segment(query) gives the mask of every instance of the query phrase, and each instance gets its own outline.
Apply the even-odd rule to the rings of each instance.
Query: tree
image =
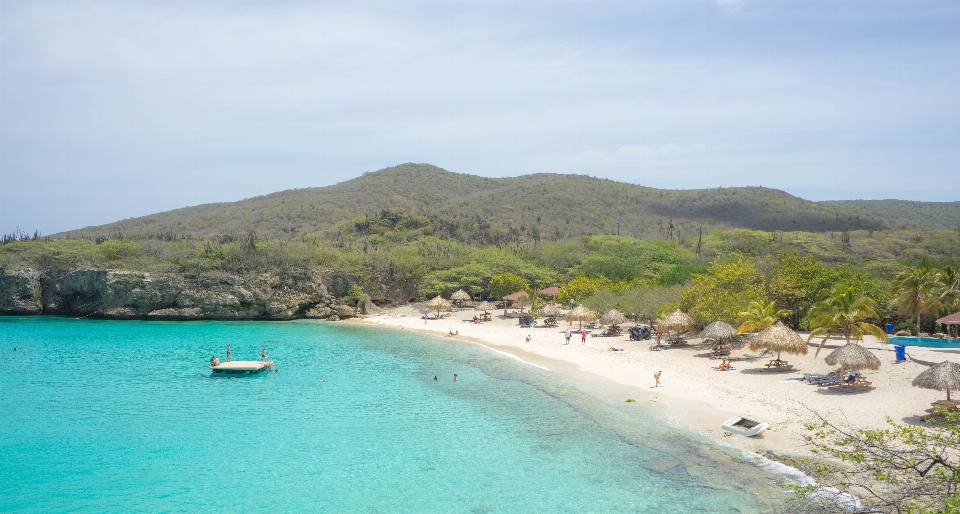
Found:
[[[943,304],[945,309],[951,312],[955,312],[960,310],[960,273],[954,267],[946,266],[940,272],[942,287],[940,295],[940,299]]]
[[[592,279],[582,275],[575,278],[566,284],[558,288],[558,292],[556,296],[556,301],[561,304],[566,304],[572,300],[575,303],[581,303],[588,298],[597,294],[604,284],[609,285],[610,281],[602,278],[598,279]]]
[[[773,301],[768,301],[761,298],[751,302],[746,311],[738,313],[738,317],[743,321],[737,332],[742,333],[765,328],[773,325],[783,317],[790,315],[792,311],[785,309],[777,310]]]
[[[753,260],[740,254],[735,262],[724,262],[719,259],[714,260],[706,273],[694,275],[692,286],[684,289],[681,295],[680,308],[691,315],[699,323],[707,323],[718,320],[730,323],[735,323],[738,313],[745,311],[751,302],[763,297],[763,277]]]
[[[491,294],[494,298],[502,298],[513,293],[523,290],[526,291],[531,288],[527,280],[517,275],[510,273],[502,273],[491,277],[489,287]]]
[[[788,323],[794,328],[801,328],[801,318],[832,284],[837,282],[836,271],[828,269],[812,255],[801,258],[794,252],[783,252],[779,256],[769,281],[767,296],[779,305],[792,311],[792,315],[788,315]]]
[[[891,285],[890,290],[891,294],[899,295],[892,300],[898,309],[898,314],[913,317],[918,327],[917,334],[918,342],[920,338],[920,316],[925,313],[938,311],[942,308],[937,295],[938,290],[941,285],[941,274],[924,266],[912,267],[899,273]]]
[[[857,496],[860,506],[855,512],[900,512],[922,514],[960,513],[960,413],[948,412],[941,407],[937,409],[937,416],[926,426],[897,423],[887,417],[889,428],[856,430],[840,426],[818,415],[820,422],[808,424],[806,428],[810,433],[807,442],[815,454],[831,457],[833,462],[820,462],[815,465],[805,462],[799,465],[815,478],[819,485],[795,486],[796,499],[806,502],[830,502],[825,509],[839,511],[838,505],[850,505],[850,494]]]
[[[854,287],[842,284],[838,284],[819,302],[812,307],[809,315],[811,331],[808,341],[816,337],[824,336],[817,349],[817,355],[830,335],[842,335],[849,344],[851,340],[862,341],[865,334],[873,335],[884,342],[888,342],[887,336],[880,327],[864,321],[877,318],[874,300],[856,291]]]

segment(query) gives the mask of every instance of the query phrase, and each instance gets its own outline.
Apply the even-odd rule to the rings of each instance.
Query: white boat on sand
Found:
[[[770,424],[755,419],[740,415],[737,415],[729,419],[722,424],[722,428],[724,431],[748,437],[756,435],[767,429]]]

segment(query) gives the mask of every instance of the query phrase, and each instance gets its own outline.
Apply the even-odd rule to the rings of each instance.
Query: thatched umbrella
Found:
[[[543,316],[557,316],[561,314],[560,308],[554,304],[549,304],[545,306],[540,311]]]
[[[480,311],[486,313],[491,310],[494,310],[494,305],[489,302],[485,301],[483,301],[475,307],[475,310]]]
[[[944,361],[929,368],[916,377],[911,384],[916,387],[946,391],[947,395],[947,401],[950,401],[950,391],[960,389],[960,364],[948,361]]]
[[[451,295],[451,300],[458,304],[462,307],[465,301],[471,300],[470,294],[461,289]]]
[[[600,317],[600,322],[605,325],[609,325],[614,326],[628,321],[625,315],[619,311],[615,309],[611,309],[604,314],[604,315]]]
[[[698,337],[703,339],[720,340],[734,336],[737,334],[737,330],[729,324],[722,321],[715,321],[703,329],[698,335]]]
[[[779,361],[781,352],[792,354],[808,354],[808,345],[801,336],[778,320],[777,323],[761,331],[752,338],[749,343],[749,349],[754,351],[764,349],[777,352],[777,361]]]
[[[442,297],[443,296],[438,295],[438,296],[428,301],[425,305],[432,310],[433,308],[437,309],[437,315],[439,318],[441,309],[450,309],[450,302]]]
[[[658,322],[657,321],[656,328],[659,332],[675,333],[678,339],[680,333],[696,330],[697,326],[694,320],[688,315],[678,309]]]
[[[845,369],[855,370],[867,369],[874,370],[879,369],[881,362],[876,356],[858,343],[851,342],[833,351],[825,358],[825,362],[832,366],[840,364],[841,368],[841,375]]]
[[[583,321],[592,322],[597,320],[597,316],[591,311],[581,304],[570,311],[565,315],[565,320],[569,322],[576,321],[580,321],[580,328],[581,330]]]

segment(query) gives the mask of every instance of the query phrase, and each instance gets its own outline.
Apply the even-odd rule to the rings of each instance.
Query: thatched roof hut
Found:
[[[624,323],[628,321],[625,315],[619,311],[615,309],[611,309],[600,317],[600,323],[607,325],[618,325]]]
[[[548,304],[541,309],[540,313],[544,316],[557,316],[561,314],[560,308],[553,304]]]
[[[437,309],[437,314],[439,318],[441,309],[448,310],[450,309],[450,302],[439,295],[425,303],[425,306],[431,309]]]
[[[484,301],[475,306],[475,310],[485,312],[487,312],[494,309],[495,308],[493,304],[489,302],[485,301]]]
[[[839,364],[843,370],[856,370],[867,369],[874,370],[879,369],[881,362],[874,354],[859,344],[851,342],[833,351],[825,358],[825,362],[831,366]]]
[[[656,323],[656,329],[660,332],[674,333],[679,335],[680,333],[693,331],[698,328],[693,318],[678,309]]]
[[[754,351],[764,349],[777,352],[777,360],[780,361],[780,352],[791,354],[808,354],[808,345],[801,336],[778,320],[778,322],[772,326],[768,327],[752,337],[748,345],[749,349]]]
[[[451,300],[457,305],[461,307],[464,305],[464,302],[471,300],[470,293],[465,292],[462,288],[451,295]]]
[[[947,395],[947,401],[950,401],[950,391],[960,389],[960,364],[948,361],[944,361],[931,367],[924,371],[913,380],[912,386],[942,391],[946,391]]]
[[[597,321],[597,315],[585,307],[581,304],[570,311],[564,316],[565,320],[572,323],[572,321],[579,321],[581,330],[584,321],[589,322]]]
[[[737,335],[737,330],[731,325],[722,321],[715,321],[703,329],[698,335],[699,338],[715,340],[720,340],[732,337]]]

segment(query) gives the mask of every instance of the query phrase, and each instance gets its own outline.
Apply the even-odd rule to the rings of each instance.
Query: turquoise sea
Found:
[[[429,513],[592,512],[779,512],[788,496],[776,484],[777,477],[741,459],[737,451],[721,448],[656,420],[655,406],[592,395],[549,372],[472,344],[371,327],[321,322],[123,322],[44,317],[0,317],[0,461],[0,511],[31,513],[72,512],[425,512]],[[207,367],[211,355],[223,356],[229,343],[234,360],[256,360],[265,346],[279,373],[240,377],[212,377]]]

